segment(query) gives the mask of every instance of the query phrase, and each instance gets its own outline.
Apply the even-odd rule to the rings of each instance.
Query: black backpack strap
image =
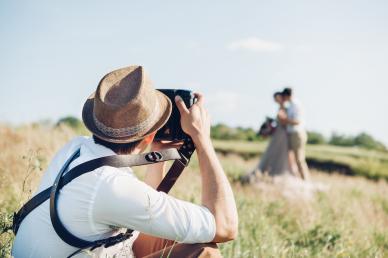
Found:
[[[75,156],[79,156],[79,150],[71,156],[64,165],[58,174],[51,189],[50,196],[50,216],[53,227],[59,237],[65,242],[70,245],[78,248],[83,249],[90,247],[95,248],[105,245],[105,247],[111,246],[123,241],[129,238],[132,234],[133,230],[128,229],[126,233],[121,233],[115,236],[104,239],[93,241],[89,241],[79,238],[67,230],[61,221],[58,214],[58,201],[59,193],[62,183],[64,173]],[[72,169],[67,173],[75,176],[79,176],[87,171],[93,171],[94,169],[93,163],[89,163],[89,165],[84,171],[80,170]],[[118,163],[114,165],[120,166],[124,160],[121,161],[117,159],[114,161]],[[131,158],[136,159],[136,156],[131,156]],[[137,164],[142,162],[136,163],[136,160],[133,162]],[[126,162],[130,162],[128,159]]]
[[[67,173],[63,177],[59,184],[59,188],[60,188],[69,183],[75,178],[94,170],[101,166],[124,167],[138,166],[173,160],[182,159],[183,157],[175,148],[169,149],[137,155],[115,155],[103,157],[91,160],[81,164],[73,168]],[[16,236],[16,234],[21,223],[28,214],[34,209],[50,198],[52,187],[50,187],[35,195],[29,200],[18,212],[14,214],[13,221],[13,231]],[[73,160],[79,156],[79,151],[76,151],[65,163],[62,168],[68,169],[65,165],[69,165]]]

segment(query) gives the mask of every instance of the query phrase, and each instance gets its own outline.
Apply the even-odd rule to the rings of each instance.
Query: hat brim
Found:
[[[93,117],[94,101],[95,92],[88,98],[83,107],[82,114],[82,118],[85,125],[95,136],[109,142],[118,143],[128,143],[140,140],[157,131],[162,128],[169,118],[171,114],[172,110],[172,104],[169,98],[158,90],[156,90],[156,95],[159,100],[157,109],[160,112],[156,124],[152,126],[152,128],[144,132],[140,132],[136,134],[127,137],[115,138],[105,135],[95,124]]]

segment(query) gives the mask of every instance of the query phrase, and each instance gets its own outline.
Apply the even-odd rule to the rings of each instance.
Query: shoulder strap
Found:
[[[59,189],[70,182],[77,177],[94,170],[101,166],[124,167],[129,167],[138,166],[173,160],[183,159],[177,149],[172,148],[172,149],[161,150],[160,152],[152,152],[144,154],[134,155],[115,155],[103,157],[91,160],[81,164],[73,168],[67,173],[63,177],[58,186]],[[52,190],[51,186],[36,195],[27,202],[18,212],[14,214],[13,223],[13,232],[16,234],[20,225],[23,220],[31,211],[50,198],[50,194]],[[67,168],[70,163],[79,156],[79,149],[67,160],[61,170],[62,174]]]
[[[57,208],[59,192],[62,178],[62,175],[66,169],[66,168],[60,171],[52,187],[50,195],[50,215],[53,227],[60,238],[69,245],[79,248],[79,249],[76,253],[83,249],[89,248],[94,249],[101,246],[108,247],[124,241],[132,236],[133,229],[127,229],[127,231],[111,237],[94,241],[89,241],[79,238],[67,230],[65,226],[62,223],[59,217]],[[186,165],[187,167],[190,158],[195,148],[190,139],[186,139],[180,150],[179,159],[177,156],[173,165],[170,169],[166,176],[159,186],[157,190],[169,191],[183,170]],[[145,154],[142,160],[145,160],[152,163],[159,162],[163,159],[163,154],[160,152],[150,152],[152,153]],[[113,166],[120,167],[121,162],[115,158]],[[73,168],[67,173],[76,173]],[[110,162],[108,160],[99,166],[104,165]],[[139,162],[135,164],[149,164],[145,163]],[[75,253],[70,256],[71,258]],[[129,160],[125,160],[125,162]]]

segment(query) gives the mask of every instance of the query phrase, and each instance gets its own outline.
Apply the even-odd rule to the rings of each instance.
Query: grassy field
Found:
[[[367,178],[376,180],[380,179],[384,179],[388,181],[388,152],[372,150],[369,150],[357,147],[343,147],[327,145],[308,145],[306,154],[308,159],[312,159],[323,162],[329,162],[349,166],[353,173]],[[231,141],[214,141],[215,148],[221,153],[233,153],[247,159],[257,157],[264,152],[267,142],[253,142]]]
[[[239,236],[235,241],[220,245],[224,257],[388,257],[388,185],[386,180],[371,181],[359,176],[353,177],[312,171],[312,181],[325,186],[323,190],[314,193],[308,198],[303,194],[286,192],[279,185],[269,182],[258,185],[243,186],[236,180],[232,180],[239,211]],[[10,222],[9,217],[33,193],[41,175],[56,151],[68,140],[75,135],[73,131],[64,127],[54,129],[50,128],[28,126],[16,129],[0,125],[0,206],[1,212],[0,231],[4,230]],[[248,159],[238,153],[255,152],[265,149],[264,143],[256,144],[216,141],[215,146],[224,153],[219,156],[229,177],[235,179],[249,170],[257,163],[257,159]],[[328,146],[309,147],[309,155],[315,155],[324,158],[352,162],[365,159],[384,163],[387,159],[386,154],[354,149],[333,148]],[[178,181],[171,194],[180,198],[198,203],[200,199],[200,182],[197,160],[194,158],[189,167]],[[8,257],[13,235],[8,231],[0,235],[0,257]],[[144,168],[139,168],[135,171],[141,178]],[[226,153],[227,148],[231,151]]]

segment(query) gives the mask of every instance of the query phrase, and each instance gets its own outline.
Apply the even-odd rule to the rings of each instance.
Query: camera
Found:
[[[189,90],[177,89],[157,89],[161,92],[167,96],[171,100],[172,104],[172,112],[169,119],[165,125],[156,133],[155,140],[159,141],[163,140],[170,141],[182,141],[190,137],[186,134],[185,134],[181,127],[180,120],[180,114],[175,102],[175,97],[180,96],[188,109],[195,103],[196,99],[193,92]]]

